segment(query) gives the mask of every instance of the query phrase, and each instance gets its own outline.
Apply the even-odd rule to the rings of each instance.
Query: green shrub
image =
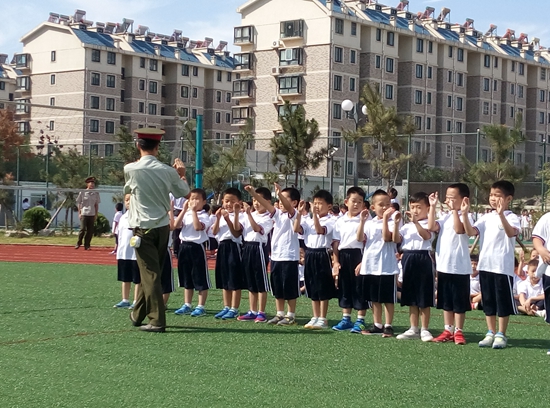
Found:
[[[108,233],[112,230],[111,229],[109,222],[103,214],[99,213],[95,221],[94,228],[94,236],[100,236],[103,234]]]
[[[44,208],[40,207],[34,207],[24,212],[23,217],[23,223],[24,227],[32,229],[33,233],[36,234],[41,230],[45,228],[49,221],[51,217],[50,213]]]

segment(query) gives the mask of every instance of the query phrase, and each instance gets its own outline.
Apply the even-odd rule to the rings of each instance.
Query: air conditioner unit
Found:
[[[274,42],[273,40],[272,47],[273,48],[275,49],[280,47],[281,45],[281,44],[279,40],[275,40]]]
[[[280,74],[280,68],[278,67],[272,67],[271,70],[271,75],[274,75],[275,76]]]

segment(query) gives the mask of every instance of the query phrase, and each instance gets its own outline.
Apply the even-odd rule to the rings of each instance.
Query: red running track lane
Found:
[[[90,251],[85,251],[83,246],[76,251],[73,246],[50,245],[36,245],[14,244],[15,245],[0,244],[0,261],[19,262],[52,263],[75,264],[106,265],[116,266],[116,259],[115,255],[111,255],[112,247],[92,247]],[[209,269],[214,269],[215,265],[215,259],[209,259],[208,262]],[[173,258],[173,266],[177,267],[177,260]]]

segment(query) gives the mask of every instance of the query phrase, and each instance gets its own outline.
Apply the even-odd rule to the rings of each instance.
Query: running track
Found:
[[[85,251],[83,247],[75,251],[74,246],[51,245],[36,245],[14,244],[12,245],[0,244],[0,261],[21,262],[75,264],[108,265],[116,266],[116,259],[115,255],[111,255],[112,247],[94,247],[89,251]],[[215,269],[215,259],[209,259],[208,262],[209,269]],[[177,266],[175,258],[172,265]]]

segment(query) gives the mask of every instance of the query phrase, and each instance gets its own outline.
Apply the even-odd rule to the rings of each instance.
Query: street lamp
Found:
[[[546,161],[547,142],[548,142],[547,136],[545,136],[542,141],[543,147],[543,155],[541,177],[541,209],[543,213],[545,209],[545,175],[544,173]]]
[[[340,104],[342,108],[346,113],[346,117],[349,119],[353,119],[355,123],[355,130],[357,133],[359,126],[359,117],[358,113],[360,104],[358,103],[354,104],[351,100],[347,99]],[[354,147],[354,157],[355,165],[354,182],[354,186],[358,186],[358,144],[355,140]],[[346,194],[347,186],[348,155],[348,143],[349,142],[345,141],[345,149],[344,156],[345,154],[344,185],[344,194]],[[365,117],[367,114],[367,110],[366,106],[362,106],[361,111]]]
[[[333,195],[333,178],[334,172],[333,157],[335,154],[339,149],[333,146],[329,151],[327,156],[330,172],[329,190],[331,195]]]

